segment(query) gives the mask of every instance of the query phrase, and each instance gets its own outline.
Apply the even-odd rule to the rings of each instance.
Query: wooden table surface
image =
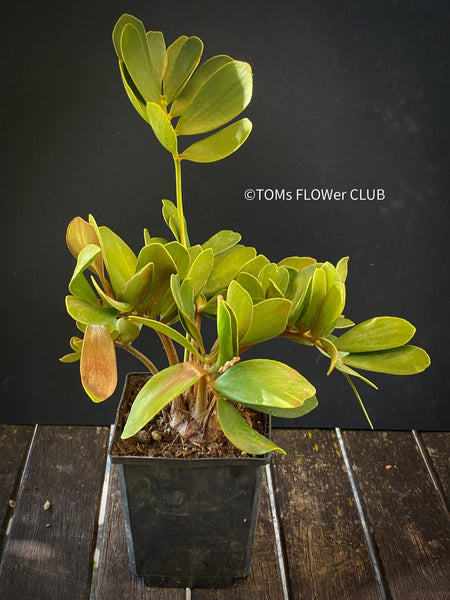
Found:
[[[0,516],[1,528],[0,599],[5,600],[313,600],[450,600],[450,531],[448,505],[450,481],[450,433],[341,431],[337,430],[275,430],[273,437],[288,452],[286,457],[276,455],[266,471],[251,576],[231,590],[148,589],[129,571],[123,520],[115,468],[110,468],[106,456],[110,431],[109,427],[69,426],[4,426],[0,426]]]

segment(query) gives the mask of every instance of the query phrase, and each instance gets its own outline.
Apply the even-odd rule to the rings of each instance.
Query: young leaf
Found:
[[[188,278],[192,279],[194,292],[194,299],[196,300],[201,293],[212,271],[214,262],[214,255],[212,249],[209,248],[202,251],[194,260],[189,269],[187,276]]]
[[[425,370],[430,365],[430,359],[427,353],[422,349],[418,347],[409,345],[389,349],[371,352],[357,353],[352,353],[342,359],[343,363],[352,367],[383,373],[398,375],[409,375],[416,374]]]
[[[243,273],[247,273],[252,275],[257,278],[265,265],[269,264],[269,259],[263,255],[259,254],[248,261],[239,269],[239,274]]]
[[[318,316],[311,330],[312,337],[316,339],[327,335],[334,327],[334,325],[341,314],[345,306],[345,284],[338,282],[332,285],[328,290],[321,304]]]
[[[149,263],[141,268],[124,286],[121,290],[118,297],[121,302],[129,303],[133,307],[140,305],[146,297],[149,291],[153,276],[154,267],[153,263]]]
[[[250,327],[241,341],[241,347],[262,342],[276,337],[282,333],[286,328],[291,306],[291,302],[284,298],[272,298],[264,300],[253,306],[253,318]]]
[[[244,118],[205,138],[191,145],[180,154],[181,158],[194,162],[205,163],[214,162],[222,159],[232,154],[242,146],[250,134],[252,127],[252,123],[248,118]]]
[[[173,44],[168,50],[168,58],[167,67],[163,83],[166,104],[169,104],[181,93],[189,78],[199,63],[203,50],[203,43],[199,38],[194,36],[187,38],[183,36],[176,41],[179,43],[175,46]],[[184,41],[179,42],[181,38]]]
[[[247,290],[240,285],[237,281],[233,280],[229,285],[226,298],[228,303],[236,315],[238,335],[239,341],[243,338],[249,329],[253,319],[253,304],[252,299]]]
[[[110,397],[116,389],[117,381],[117,370],[115,348],[114,343],[107,328],[102,325],[88,325],[85,332],[81,354],[80,367],[81,379],[83,387],[91,399],[95,402],[100,402]]]
[[[146,111],[146,103],[130,76],[124,62],[121,59],[119,62],[119,67],[123,84],[128,97],[130,101],[136,110],[144,120],[148,123],[148,117]]]
[[[401,346],[408,342],[413,336],[415,332],[414,326],[404,319],[395,317],[377,317],[363,322],[357,325],[342,335],[337,339],[335,344],[338,350],[354,353],[361,352],[369,352],[394,348]]]
[[[211,274],[204,289],[204,293],[208,298],[221,290],[226,289],[244,263],[255,256],[256,252],[254,248],[238,245],[236,245],[215,257],[213,269]]]
[[[231,442],[235,446],[248,454],[259,455],[272,451],[276,451],[282,454],[286,452],[273,442],[257,432],[246,422],[235,407],[224,399],[219,396],[217,399],[217,413],[220,424],[225,435]]]
[[[278,266],[282,266],[291,267],[298,271],[299,271],[306,267],[316,263],[316,260],[310,257],[302,257],[292,256],[281,260],[278,264]]]
[[[321,268],[317,268],[314,272],[311,285],[311,294],[309,299],[309,303],[303,307],[298,319],[297,324],[305,331],[309,330],[315,322],[326,293],[326,286],[327,284],[325,271]]]
[[[121,436],[124,440],[134,435],[141,429],[166,405],[188,389],[200,379],[205,374],[202,370],[192,363],[184,362],[169,367],[151,377],[138,394],[132,405],[129,416]]]
[[[210,248],[212,249],[215,256],[225,251],[239,243],[242,237],[239,233],[229,230],[223,230],[216,233],[203,244],[202,245],[203,250]]]
[[[176,128],[177,135],[196,134],[203,133],[213,130],[230,121],[242,112],[251,100],[253,84],[251,66],[247,63],[233,60],[227,63],[210,76],[194,96],[181,115]]]
[[[338,264],[336,265],[336,269],[339,275],[340,281],[343,283],[345,283],[347,277],[348,271],[348,265],[349,257],[343,257],[343,258],[339,260]]]
[[[219,349],[218,356],[215,366],[215,371],[221,368],[225,363],[229,361],[234,357],[238,355],[237,338],[237,328],[236,317],[231,309],[223,299],[219,298],[217,314],[217,322],[218,344]]]
[[[176,266],[178,274],[181,280],[185,278],[189,270],[190,262],[190,258],[188,250],[177,241],[173,241],[163,245],[171,257]]]
[[[167,66],[167,55],[165,41],[162,32],[158,31],[147,31],[146,36],[155,78],[158,89],[161,89],[162,80]]]
[[[123,28],[120,40],[120,46],[122,58],[131,77],[136,87],[143,98],[147,102],[151,102],[160,103],[161,97],[151,59],[144,28],[134,23],[127,23]]]
[[[232,61],[231,57],[224,55],[219,55],[213,57],[206,61],[195,70],[186,85],[171,106],[170,114],[171,118],[180,115],[192,99],[197,92],[204,84],[209,77],[225,64]]]
[[[97,292],[104,302],[104,305],[108,305],[112,308],[119,312],[124,313],[129,312],[133,309],[132,305],[127,303],[118,301],[111,297],[103,291],[96,281],[93,276],[91,278],[93,286],[94,286]]]
[[[147,119],[151,126],[155,135],[161,144],[170,152],[175,156],[177,153],[177,137],[167,114],[160,105],[152,102],[147,102],[146,109]]]
[[[241,271],[237,277],[237,281],[249,294],[253,301],[259,302],[265,298],[265,293],[261,284],[257,278],[253,274]]]
[[[315,395],[315,389],[305,378],[292,368],[280,362],[264,359],[254,359],[235,364],[216,379],[213,384],[216,391],[226,397],[243,404],[286,409],[296,408],[304,403],[306,399]]]
[[[134,253],[122,239],[108,227],[100,226],[97,230],[105,264],[108,271],[112,287],[117,297],[123,287],[131,278],[135,274],[137,259]]]

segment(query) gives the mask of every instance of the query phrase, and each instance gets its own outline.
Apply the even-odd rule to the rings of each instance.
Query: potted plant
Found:
[[[137,254],[110,228],[97,224],[94,217],[73,219],[67,229],[67,245],[77,260],[66,300],[67,310],[83,334],[71,339],[72,353],[60,359],[66,362],[80,361],[82,386],[95,403],[110,398],[117,386],[116,348],[127,350],[145,365],[148,375],[128,377],[122,404],[119,408],[111,454],[119,469],[133,570],[151,585],[185,586],[229,586],[248,572],[258,507],[261,472],[272,451],[284,453],[270,438],[270,416],[293,418],[311,411],[317,404],[315,387],[293,368],[276,360],[243,358],[246,350],[264,341],[281,336],[319,351],[329,359],[328,374],[335,370],[342,372],[365,410],[352,378],[376,386],[358,370],[407,375],[421,372],[430,364],[426,351],[408,344],[416,329],[406,320],[387,316],[372,318],[356,325],[344,315],[347,256],[334,265],[308,257],[290,256],[276,263],[241,243],[241,234],[223,229],[202,243],[190,242],[183,207],[181,162],[211,162],[221,160],[239,149],[253,128],[248,118],[238,118],[252,97],[252,73],[250,65],[221,54],[199,64],[204,46],[199,38],[182,36],[166,48],[162,32],[147,31],[137,18],[123,14],[114,28],[113,39],[123,83],[130,101],[174,160],[176,201],[163,200],[162,214],[171,234],[170,239],[155,237],[145,228],[143,246]],[[167,366],[161,370],[134,345],[143,331],[154,330],[167,354]],[[203,331],[209,322],[216,330],[214,343],[208,344]],[[193,141],[183,142],[184,136],[197,136]]]

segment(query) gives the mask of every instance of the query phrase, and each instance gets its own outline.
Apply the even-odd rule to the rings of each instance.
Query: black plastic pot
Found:
[[[111,455],[111,461],[117,465],[122,497],[131,570],[149,586],[160,587],[231,587],[240,579],[247,576],[250,568],[258,513],[263,467],[270,462],[270,456],[237,458],[180,459],[157,457],[120,457]],[[128,375],[121,402],[127,397],[130,376]],[[116,418],[114,441],[118,422]]]

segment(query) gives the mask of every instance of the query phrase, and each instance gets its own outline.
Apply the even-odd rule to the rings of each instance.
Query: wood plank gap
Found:
[[[438,475],[434,467],[430,456],[420,433],[416,430],[412,430],[413,436],[426,467],[432,483],[439,497],[446,515],[450,521],[450,513],[443,488]]]
[[[281,539],[281,534],[275,495],[274,490],[271,468],[269,463],[266,467],[266,473],[269,495],[269,499],[272,517],[273,527],[275,536],[275,540],[278,558],[283,595],[284,600],[289,600],[285,562],[284,554]]]
[[[360,495],[353,473],[342,436],[340,428],[336,428],[335,430],[350,483],[361,523],[364,533],[370,556],[380,590],[383,600],[391,600],[391,596],[388,589],[382,567],[377,555],[373,538],[372,537]]]
[[[105,534],[105,521],[106,507],[109,488],[111,465],[109,454],[109,448],[113,435],[114,425],[111,425],[108,443],[108,452],[105,467],[104,477],[97,525],[95,546],[92,564],[91,583],[89,600],[96,600],[97,596],[99,579],[99,560],[104,542]]]
[[[16,503],[20,495],[22,488],[23,483],[28,467],[30,459],[36,436],[38,425],[36,424],[28,447],[27,454],[22,470],[20,479],[15,491],[14,497],[12,498]],[[9,539],[14,518],[16,511],[14,510],[11,514],[5,529],[5,534],[1,550],[1,557],[4,557],[5,553],[5,549],[7,545]]]

